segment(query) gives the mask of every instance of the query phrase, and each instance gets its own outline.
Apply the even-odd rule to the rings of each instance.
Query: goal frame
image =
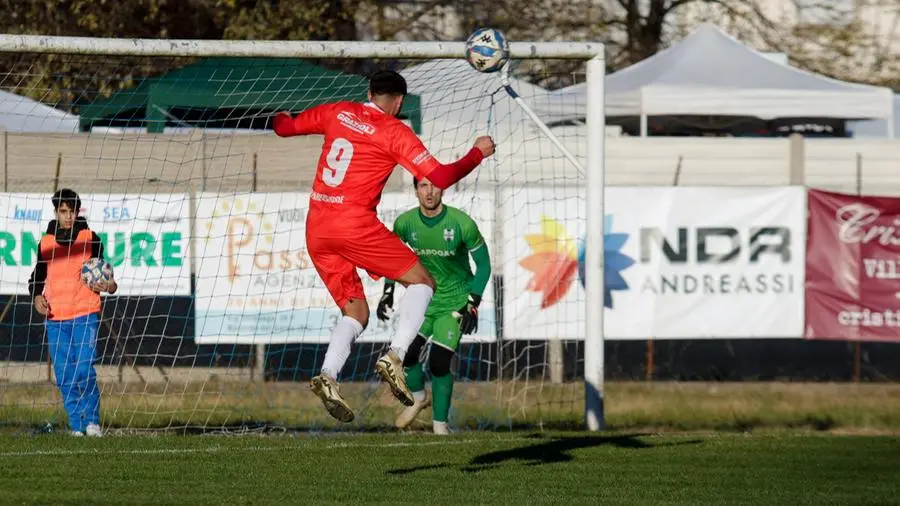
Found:
[[[585,60],[587,97],[586,118],[587,152],[585,168],[586,187],[585,282],[584,360],[585,428],[591,432],[605,429],[604,402],[604,258],[603,245],[605,170],[604,162],[605,144],[604,82],[605,70],[604,44],[589,42],[520,42],[509,43],[511,59],[558,59]],[[0,34],[0,53],[41,53],[95,55],[180,57],[273,57],[359,59],[382,58],[409,59],[459,59],[465,56],[465,42],[335,41],[271,41],[105,38]]]

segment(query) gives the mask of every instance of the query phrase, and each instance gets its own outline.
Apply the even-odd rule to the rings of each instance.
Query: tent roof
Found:
[[[888,126],[889,119],[874,119],[872,120],[851,121],[847,123],[847,129],[851,131],[854,138],[882,138],[889,137],[890,130]],[[895,93],[893,97],[894,116],[893,121],[893,133],[900,132],[900,94]]]
[[[0,127],[10,132],[47,132],[74,133],[78,131],[78,117],[23,96],[0,90]]]
[[[885,88],[842,82],[779,63],[746,46],[711,24],[703,24],[677,44],[625,69],[607,76],[605,84],[607,116],[674,115],[747,116],[766,119],[792,117],[825,118],[886,118],[892,115],[891,91]],[[586,100],[584,83],[555,92],[552,101],[542,106],[542,112],[551,120],[571,119],[583,115]]]
[[[168,123],[178,126],[194,121],[210,127],[228,125],[232,128],[262,128],[268,113],[281,110],[301,110],[322,103],[340,100],[365,100],[368,87],[368,80],[360,75],[347,74],[322,68],[297,59],[283,58],[208,58],[193,64],[141,82],[137,87],[115,93],[111,97],[82,105],[80,109],[82,130],[89,130],[92,125],[146,126],[149,131],[161,132]],[[418,131],[420,126],[418,97],[410,95],[404,102],[404,114]]]

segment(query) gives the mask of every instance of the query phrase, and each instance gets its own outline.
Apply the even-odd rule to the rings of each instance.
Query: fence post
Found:
[[[54,181],[54,185],[53,192],[55,193],[59,188],[60,177],[61,173],[62,154],[60,151],[58,154],[56,165]]]
[[[649,383],[653,381],[653,377],[655,366],[655,343],[652,336],[647,339],[645,354],[645,381]],[[676,164],[673,180],[673,187],[677,187],[680,182],[680,177],[682,173],[683,161],[683,155],[679,155]]]
[[[258,192],[258,153],[254,151],[252,161],[252,173],[251,192]]]
[[[8,185],[8,132],[4,128],[3,133],[3,186],[3,192],[9,192]]]
[[[563,382],[564,372],[564,364],[562,338],[557,338],[548,340],[548,364],[551,384],[560,384]]]
[[[859,383],[861,378],[861,341],[854,341],[854,353],[853,380],[855,383]],[[860,198],[862,195],[862,157],[861,153],[856,153],[856,193]]]
[[[254,347],[253,367],[251,369],[251,380],[263,383],[266,381],[266,344],[256,344]],[[252,172],[251,193],[256,193],[258,189],[258,153],[254,151],[252,161]]]
[[[201,161],[201,192],[207,191],[207,150],[206,135],[205,131],[201,130],[200,135],[200,150],[199,154]]]
[[[801,186],[805,185],[805,141],[802,135],[794,133],[789,138],[789,185],[794,186]]]
[[[856,192],[857,196],[862,196],[862,154],[857,152],[856,157]]]

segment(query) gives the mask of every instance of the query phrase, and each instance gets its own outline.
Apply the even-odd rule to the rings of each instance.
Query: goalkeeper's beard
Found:
[[[391,343],[391,350],[395,352],[402,361],[405,357],[407,350],[415,338],[425,318],[426,311],[434,294],[433,289],[427,285],[416,284],[408,286],[400,303],[397,330]]]
[[[427,215],[435,215],[439,212],[442,205],[441,199],[435,199],[434,204],[429,206],[426,202],[427,200],[420,203],[422,210],[425,211]]]

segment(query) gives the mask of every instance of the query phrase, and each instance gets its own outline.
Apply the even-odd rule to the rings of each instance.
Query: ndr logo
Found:
[[[17,205],[15,205],[13,214],[12,219],[15,221],[27,221],[40,222],[42,217],[42,209],[35,209],[21,208]]]

